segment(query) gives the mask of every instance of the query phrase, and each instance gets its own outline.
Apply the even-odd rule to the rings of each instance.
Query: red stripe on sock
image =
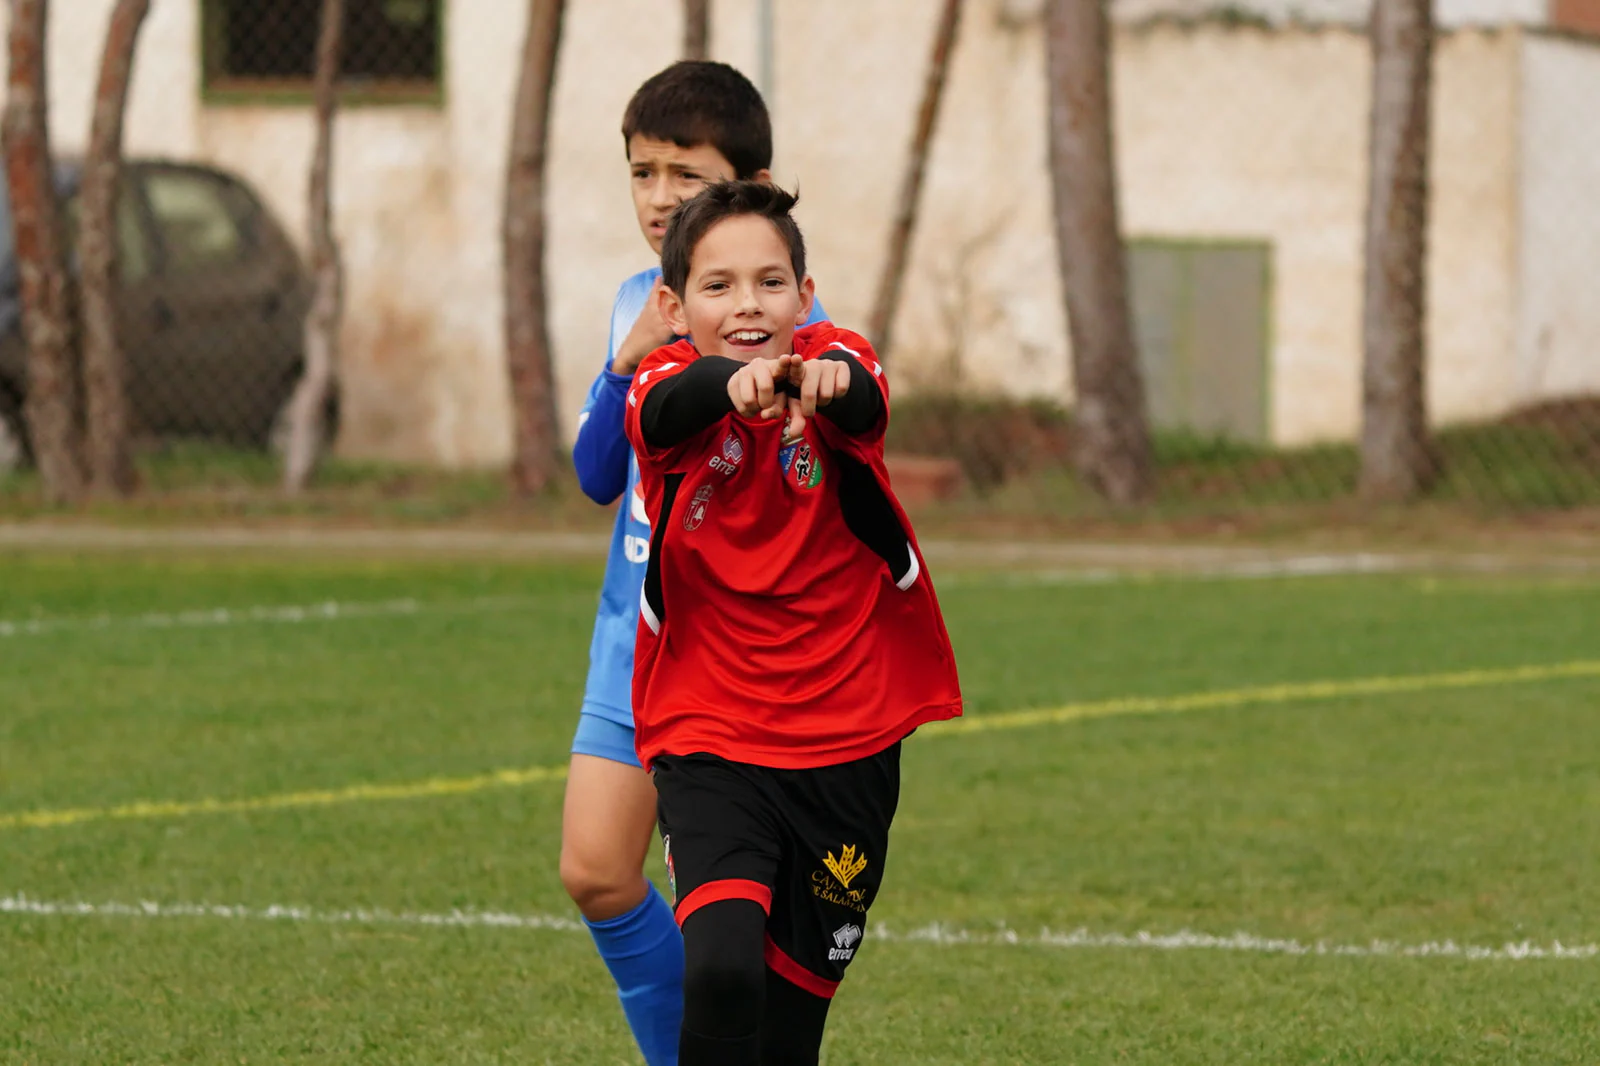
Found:
[[[772,896],[772,888],[755,881],[744,879],[725,879],[706,883],[695,889],[679,902],[676,908],[676,918],[680,927],[693,912],[713,902],[734,899],[743,899],[755,902],[770,915]]]
[[[780,948],[768,934],[765,944],[765,959],[767,966],[781,977],[805,991],[822,998],[832,999],[840,982],[827,980],[804,968]]]

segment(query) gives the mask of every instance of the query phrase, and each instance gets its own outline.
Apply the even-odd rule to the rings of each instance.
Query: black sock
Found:
[[[766,1002],[761,1025],[760,1066],[817,1066],[823,1033],[831,999],[814,995],[796,986],[769,969],[766,981]]]
[[[692,1031],[685,1025],[680,1034],[679,1049],[679,1066],[757,1066],[762,1061],[760,1057],[760,1037],[758,1033],[745,1036],[726,1038],[703,1035]]]

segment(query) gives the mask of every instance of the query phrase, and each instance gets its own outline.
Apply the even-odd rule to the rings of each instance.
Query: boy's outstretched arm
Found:
[[[816,407],[817,413],[826,417],[838,428],[849,435],[858,436],[868,433],[877,426],[883,410],[883,399],[881,391],[870,372],[860,360],[838,349],[819,354],[813,362],[837,362],[845,364],[849,369],[848,388],[825,404]]]
[[[728,383],[745,365],[736,360],[719,356],[702,356],[678,373],[655,386],[646,396],[640,409],[640,430],[646,444],[655,448],[669,448],[682,442],[736,410],[728,389]]]

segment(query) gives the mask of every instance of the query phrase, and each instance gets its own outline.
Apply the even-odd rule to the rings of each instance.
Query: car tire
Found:
[[[268,431],[267,438],[267,448],[280,463],[287,460],[290,436],[289,411],[293,401],[293,392],[281,406]],[[324,452],[330,449],[336,440],[340,422],[340,399],[337,387],[329,390],[324,406],[323,416],[318,425],[317,451]]]

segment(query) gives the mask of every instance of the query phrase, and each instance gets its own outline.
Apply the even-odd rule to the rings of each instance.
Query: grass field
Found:
[[[1506,575],[1065,581],[976,572],[937,574],[970,705],[966,727],[928,730],[907,745],[905,789],[885,886],[861,957],[835,1003],[826,1063],[1594,1063],[1600,1051],[1600,580]],[[561,783],[600,572],[589,564],[207,555],[0,555],[0,1061],[11,1063],[635,1063],[609,983],[556,880]]]

